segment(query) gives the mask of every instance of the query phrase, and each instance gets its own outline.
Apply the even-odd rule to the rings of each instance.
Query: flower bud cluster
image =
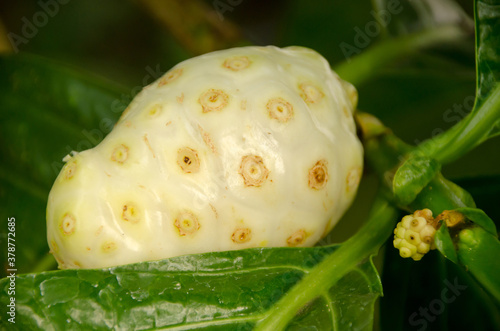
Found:
[[[428,209],[421,210],[418,210],[411,215],[404,216],[401,222],[398,223],[396,228],[394,231],[394,239],[393,244],[395,248],[399,249],[401,257],[406,258],[412,257],[411,258],[416,261],[420,260],[430,249],[434,249],[434,237],[436,230],[434,226],[434,219],[432,216],[432,212]]]

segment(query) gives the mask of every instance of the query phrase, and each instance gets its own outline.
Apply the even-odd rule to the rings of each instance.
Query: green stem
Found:
[[[271,309],[263,320],[259,322],[254,330],[263,331],[270,331],[283,330],[301,308],[308,303],[326,291],[363,260],[376,253],[392,232],[396,222],[397,212],[386,200],[382,201],[377,201],[372,209],[372,213],[366,225],[356,234],[344,243],[334,252],[326,258],[278,301]]]
[[[56,267],[57,263],[52,254],[48,253],[46,254],[45,254],[31,270],[30,273],[36,273],[44,271],[52,270]]]
[[[392,39],[386,39],[360,54],[333,68],[339,76],[356,86],[360,85],[366,81],[376,73],[380,69],[395,60],[418,49],[455,39],[463,35],[460,29],[455,26],[444,26],[430,29]]]
[[[202,54],[216,50],[243,45],[250,44],[243,39],[243,35],[238,25],[231,22],[228,18],[224,19],[223,14],[218,12],[215,7],[210,7],[210,4],[202,0],[193,0],[189,1],[179,0],[139,0],[138,2],[144,6],[151,16],[158,20],[158,22],[168,29],[170,34],[185,48],[194,54]],[[214,16],[218,13],[219,17]]]
[[[485,288],[487,292],[500,302],[500,260],[492,257],[500,256],[500,243],[496,235],[495,227],[482,227],[478,221],[474,227],[469,222],[463,229],[457,228],[460,232],[452,237],[448,234],[448,240],[441,234],[440,252],[451,261],[460,265],[471,274]],[[382,183],[389,189],[392,182],[387,174],[394,173],[394,167],[398,166],[398,160],[403,159],[410,148],[390,132],[374,125],[374,121],[365,115],[360,114],[356,119],[360,124],[364,136],[369,137],[365,142],[366,156],[372,167],[382,179]],[[421,191],[409,206],[400,206],[412,210],[427,208],[431,209],[435,215],[443,211],[466,207],[475,207],[475,202],[469,193],[452,182],[445,179],[439,172]],[[450,147],[459,142],[463,148],[454,150],[448,155],[456,155],[463,152],[467,148],[471,148],[485,138],[488,134],[498,117],[491,114],[498,112],[500,95],[498,87],[494,93],[479,110],[477,115],[469,117],[449,140]],[[443,229],[448,233],[447,227],[442,227],[438,232],[443,233]],[[473,219],[471,213],[463,214]]]
[[[449,130],[442,134],[418,146],[415,152],[424,154],[437,160],[442,164],[452,162],[465,154],[483,141],[488,138],[489,134],[500,118],[500,84],[498,84],[485,101],[477,110],[473,110],[466,118]]]
[[[364,137],[365,155],[370,167],[378,174],[382,185],[392,192],[393,186],[393,179],[396,172],[402,161],[406,160],[409,154],[414,153],[415,148],[405,143],[392,133],[390,130],[384,129],[383,124],[375,121],[371,115],[360,113],[356,118]],[[453,209],[461,207],[475,207],[474,201],[468,192],[457,185],[447,180],[439,173],[421,190],[414,201],[408,205],[399,205],[400,208],[410,211],[426,208],[431,209],[435,215],[439,214],[446,209]],[[386,199],[397,203],[392,194],[389,194]],[[417,168],[416,171],[422,171]]]

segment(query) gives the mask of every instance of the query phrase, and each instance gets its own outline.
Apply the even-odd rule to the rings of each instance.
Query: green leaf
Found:
[[[397,170],[393,181],[393,191],[396,199],[401,205],[405,206],[411,203],[428,183],[434,178],[441,168],[440,164],[434,160],[421,156],[415,155],[411,155]]]
[[[271,305],[326,256],[335,250],[336,246],[310,248],[264,248],[183,256],[160,261],[147,262],[99,270],[67,270],[21,275],[16,278],[16,325],[11,324],[2,317],[1,324],[13,330],[54,328],[58,330],[97,330],[113,328],[130,329],[148,329],[166,327],[177,327],[184,330],[196,328],[205,329],[248,330],[267,313]],[[302,309],[289,326],[292,331],[315,327],[322,330],[354,328],[359,329],[371,329],[374,302],[381,293],[381,285],[376,270],[369,261],[353,269],[334,286]],[[0,281],[0,304],[4,307],[9,301],[8,288],[11,282],[7,277]]]
[[[500,79],[500,53],[498,46],[500,43],[500,1],[489,0],[483,1],[476,1],[475,13],[476,25],[476,46],[477,68],[477,89],[475,109],[482,105],[493,89],[498,83]],[[500,120],[497,119],[496,123],[488,134],[488,139],[500,134]]]
[[[30,272],[40,258],[48,252],[45,234],[45,210],[48,193],[56,176],[63,165],[62,158],[73,150],[78,150],[90,148],[97,144],[111,128],[124,108],[130,97],[126,90],[102,79],[67,68],[42,58],[28,55],[0,56],[0,137],[0,197],[5,204],[0,213],[0,227],[5,230],[8,217],[16,217],[16,263],[19,272]],[[0,257],[0,264],[4,267],[6,259],[6,250],[2,250]],[[2,267],[0,275],[5,275],[5,271]]]
[[[453,242],[451,237],[447,226],[443,224],[436,232],[434,242],[437,248],[441,253],[445,257],[454,263],[458,263],[457,253]]]
[[[427,208],[431,210],[435,216],[439,214],[444,210],[450,210],[463,207],[475,207],[475,202],[468,192],[459,186],[445,178],[439,173],[420,193],[410,206],[412,210]]]
[[[458,180],[456,183],[463,187],[473,196],[478,208],[482,210],[493,219],[497,227],[500,226],[500,210],[497,205],[498,203],[498,196],[500,196],[500,175],[492,175],[488,176],[483,176],[463,178]]]
[[[500,45],[500,1],[496,0],[475,0],[475,7],[476,37],[477,79],[477,86],[476,103],[475,108],[478,108],[483,103],[500,79],[500,50],[497,45]]]
[[[500,0],[475,0],[476,49],[476,99],[473,109],[464,119],[449,130],[424,145],[419,146],[420,151],[444,164],[453,161],[462,156],[486,140],[497,135],[499,131],[500,105],[500,86],[498,82],[500,75],[500,50],[498,46],[500,39]]]
[[[480,226],[488,232],[495,236],[497,235],[497,232],[495,224],[493,221],[483,210],[475,208],[459,208],[454,210],[463,214],[470,220],[476,224]]]

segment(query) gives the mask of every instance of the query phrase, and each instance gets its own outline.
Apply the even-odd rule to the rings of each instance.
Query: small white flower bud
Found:
[[[408,215],[403,217],[401,222],[398,223],[394,232],[395,236],[394,237],[393,244],[395,248],[399,249],[401,257],[406,258],[410,257],[416,261],[420,260],[430,249],[434,249],[434,237],[436,230],[433,224],[432,212],[428,209],[416,211],[413,215]]]

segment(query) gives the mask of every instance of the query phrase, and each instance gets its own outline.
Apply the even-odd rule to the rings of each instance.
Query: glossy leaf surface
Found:
[[[458,263],[457,255],[454,244],[450,235],[448,228],[443,224],[437,231],[435,235],[435,243],[436,247],[440,252],[445,257],[455,263]]]
[[[147,262],[99,270],[66,270],[22,275],[16,278],[16,325],[9,324],[12,330],[44,330],[52,326],[57,330],[99,330],[114,327],[120,329],[146,329],[177,326],[183,330],[192,329],[249,330],[286,291],[336,247],[330,247],[298,248],[257,249],[183,256],[155,262]],[[320,330],[354,329],[371,329],[374,302],[381,293],[381,285],[376,271],[371,262],[365,262],[350,272],[333,287],[303,309],[290,324],[290,330],[302,330],[306,327],[315,327]],[[5,278],[0,281],[0,302],[3,306],[8,304],[10,279]],[[2,326],[7,325],[2,315]]]
[[[428,183],[429,183],[440,170],[440,164],[434,160],[418,156],[410,156],[398,169],[393,180],[393,189],[395,197],[400,204],[407,205],[411,203]]]

